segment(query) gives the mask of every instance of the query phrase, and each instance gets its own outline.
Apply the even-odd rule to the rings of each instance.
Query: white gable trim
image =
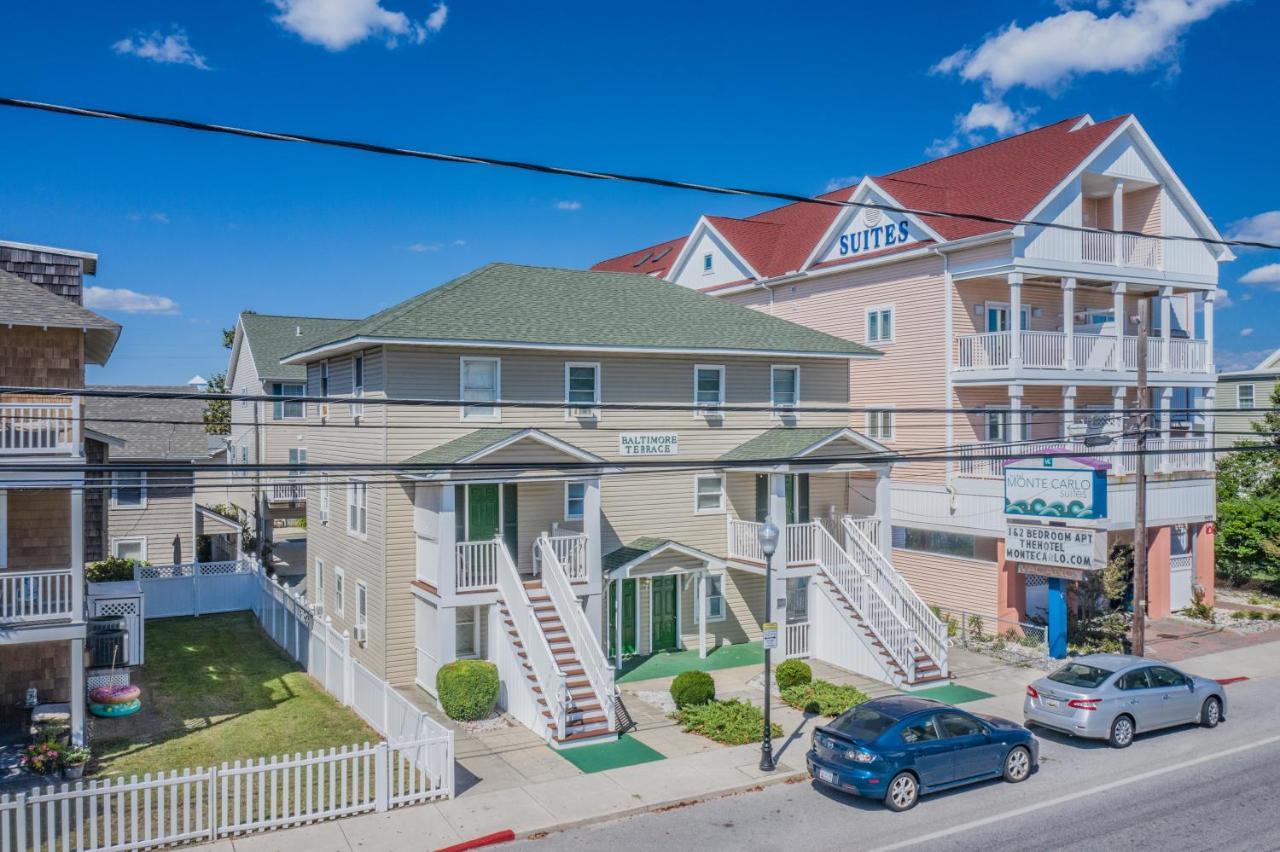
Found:
[[[581,462],[604,463],[604,459],[535,428],[527,428],[458,460],[460,464],[479,461],[491,454],[524,440],[529,439],[562,452]]]
[[[851,428],[845,427],[834,432],[796,454],[794,458],[801,458],[811,454],[837,440],[847,440],[871,452],[891,455],[895,453],[886,446]]]
[[[247,335],[244,329],[241,317],[237,316],[235,332],[233,339],[229,368],[226,377],[226,385],[229,390],[235,387],[235,372],[241,347],[248,347]],[[251,362],[253,358],[250,348],[249,355]]]
[[[674,282],[684,270],[685,266],[691,258],[694,248],[703,234],[708,233],[712,234],[748,272],[751,279],[758,280],[762,277],[756,269],[745,259],[725,236],[711,224],[707,217],[703,215],[699,219],[664,278],[668,281]]]
[[[656,547],[608,572],[611,579],[632,579],[632,571],[646,562],[668,552],[674,552],[701,562],[716,575],[722,574],[726,566],[724,561],[709,553],[684,545],[672,540],[666,540]],[[688,569],[680,568],[671,568],[659,573],[649,573],[644,576],[659,576],[663,574],[679,574],[688,573]]]
[[[799,271],[808,271],[827,248],[838,236],[852,218],[860,213],[863,207],[849,206],[840,211],[814,246]],[[883,198],[885,205],[901,208],[905,206],[882,188],[871,177],[866,177],[859,184],[848,200],[853,203],[864,202],[873,192]],[[903,214],[922,233],[940,244],[947,242],[944,238],[914,214]]]

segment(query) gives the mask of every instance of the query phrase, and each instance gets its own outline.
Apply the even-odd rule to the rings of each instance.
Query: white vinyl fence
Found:
[[[256,569],[260,574],[257,563],[246,560],[166,565],[140,565],[135,567],[135,577],[144,592],[146,618],[190,616],[251,609],[257,585],[253,575]]]

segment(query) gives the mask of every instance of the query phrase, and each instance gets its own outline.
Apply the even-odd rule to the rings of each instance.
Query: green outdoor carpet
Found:
[[[577,747],[557,751],[557,753],[585,773],[592,773],[666,759],[665,756],[641,742],[623,734],[616,742]]]
[[[947,685],[909,692],[912,696],[926,697],[952,704],[959,704],[988,698],[993,696],[993,694],[962,685],[950,684]]]
[[[621,683],[676,676],[682,672],[690,670],[709,671],[764,663],[763,650],[760,641],[722,646],[709,650],[706,659],[700,658],[697,650],[671,651],[642,656],[634,656],[624,662],[620,675],[615,679]]]

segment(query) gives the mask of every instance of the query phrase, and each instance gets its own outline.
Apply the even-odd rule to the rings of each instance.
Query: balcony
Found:
[[[730,559],[753,563],[763,566],[766,562],[759,540],[760,531],[764,524],[729,517],[727,524],[728,539],[727,550]],[[815,565],[816,534],[812,523],[787,524],[787,566]]]
[[[1019,347],[1022,369],[1128,372],[1137,372],[1138,342],[1137,336],[1128,335],[1118,338],[1114,335],[1047,331],[1021,331]],[[953,369],[959,372],[1010,371],[1014,358],[1013,334],[1009,331],[959,335]],[[1153,373],[1210,375],[1208,344],[1206,340],[1152,336],[1147,341],[1148,370]]]
[[[971,443],[959,445],[957,467],[959,475],[970,478],[1002,479],[1005,465],[1012,453],[1028,457],[1052,453],[1064,453],[1089,458],[1094,452],[1101,453],[1100,460],[1111,464],[1109,475],[1113,477],[1131,476],[1135,474],[1138,460],[1136,438],[1123,438],[1099,448],[1086,448],[1080,443],[1065,439],[1024,442],[1014,445],[991,443]],[[1163,438],[1153,437],[1147,439],[1147,472],[1153,474],[1196,473],[1214,471],[1215,457],[1211,440],[1203,436]]]
[[[71,569],[33,570],[12,571],[0,570],[0,624],[16,625],[75,620],[82,598],[76,584],[81,582]]]
[[[480,592],[497,590],[498,572],[503,550],[507,545],[500,539],[494,540],[461,542],[455,543],[455,591],[460,592]],[[572,583],[586,583],[589,579],[589,568],[587,558],[587,536],[580,532],[546,537],[568,580]],[[535,545],[534,552],[533,572],[535,576],[541,573],[541,563],[539,550]]]
[[[1155,238],[1123,234],[1082,232],[1081,254],[1084,261],[1152,269],[1161,269],[1161,241]]]
[[[46,401],[12,401],[0,402],[0,456],[38,455],[77,455],[80,450],[80,432],[78,415],[79,398],[50,398]]]
[[[286,479],[270,482],[266,489],[269,502],[276,503],[300,503],[306,501],[306,488],[305,484],[290,481]]]

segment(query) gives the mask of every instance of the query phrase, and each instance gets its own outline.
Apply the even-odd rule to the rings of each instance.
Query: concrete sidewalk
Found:
[[[803,750],[797,749],[780,762],[776,771],[767,775],[758,769],[759,745],[743,745],[628,767],[470,795],[441,803],[405,807],[379,814],[367,814],[306,826],[229,839],[191,849],[224,852],[267,852],[271,850],[314,850],[319,851],[435,849],[509,828],[524,836],[732,794],[805,777]]]

